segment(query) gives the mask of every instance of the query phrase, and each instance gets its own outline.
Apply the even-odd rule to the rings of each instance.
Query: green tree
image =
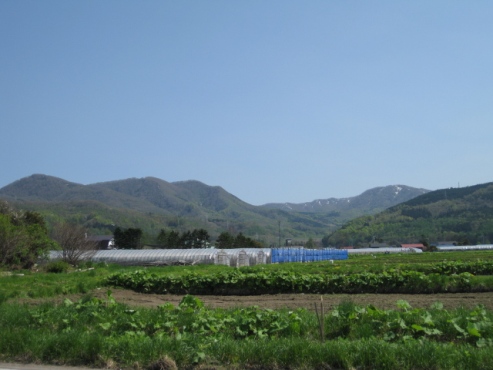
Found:
[[[209,243],[210,236],[209,236],[208,232],[204,229],[194,229],[191,234],[192,244],[192,248],[206,248]]]
[[[330,242],[329,235],[327,235],[323,237],[321,241],[324,248],[328,248],[330,246]]]
[[[425,235],[421,235],[421,239],[420,237],[419,242],[423,244],[426,248],[429,248],[430,246],[428,239]]]
[[[218,237],[216,240],[216,247],[222,249],[228,248],[232,248],[234,244],[235,239],[233,235],[232,235],[228,232],[222,232]]]
[[[20,262],[17,257],[19,250],[23,248],[27,243],[27,236],[20,227],[14,225],[11,221],[10,217],[1,213],[0,216],[0,265],[12,265]]]
[[[17,211],[10,207],[7,202],[0,202],[0,265],[8,266],[11,268],[30,268],[36,263],[37,259],[47,252],[51,249],[56,249],[56,245],[48,236],[46,226],[43,218],[38,213],[27,211],[28,212]]]
[[[173,249],[178,248],[178,247],[180,244],[180,237],[179,233],[173,230],[168,234],[167,241],[167,247],[171,249]]]
[[[142,247],[141,241],[143,232],[140,228],[132,228],[122,229],[119,227],[117,227],[114,232],[115,245],[119,248],[124,249],[141,249]]]
[[[168,232],[166,230],[162,229],[161,229],[156,239],[157,243],[163,247],[165,249],[173,249],[182,248],[181,240],[180,235],[179,233],[173,230],[172,230]]]
[[[219,248],[261,248],[263,247],[262,243],[245,236],[241,232],[234,236],[228,232],[222,232],[218,237],[216,241],[216,247]]]
[[[189,230],[182,233],[179,240],[179,248],[184,249],[191,249],[192,247],[193,242],[193,238],[192,234]]]
[[[317,247],[317,246],[313,239],[310,237],[306,243],[305,246],[306,249],[316,249]]]
[[[156,239],[157,244],[162,245],[160,246],[167,247],[168,237],[169,234],[163,229],[161,229]]]
[[[250,244],[248,239],[249,238],[245,237],[241,232],[236,236],[234,244],[236,248],[245,248],[250,246]]]

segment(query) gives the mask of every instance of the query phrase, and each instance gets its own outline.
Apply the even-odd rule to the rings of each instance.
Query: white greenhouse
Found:
[[[424,252],[421,249],[417,248],[396,248],[391,247],[387,248],[367,248],[349,249],[347,253],[355,255],[358,254],[378,254],[385,253],[383,254],[398,253],[420,253]]]
[[[104,262],[123,265],[146,266],[187,265],[206,264],[225,265],[235,267],[252,266],[260,264],[280,263],[289,262],[306,262],[330,260],[348,259],[348,252],[344,250],[311,250],[300,248],[294,248],[290,249],[286,248],[277,249],[265,248],[243,248],[241,249],[155,249],[133,250],[100,250],[89,253],[90,257],[88,259],[96,263]],[[51,251],[48,257],[49,260],[58,260],[63,258],[63,251]]]
[[[441,246],[437,246],[437,251],[443,251],[441,252],[450,251],[458,251],[487,250],[493,250],[493,245],[491,244],[484,244],[482,245],[477,245],[457,246],[451,245]]]
[[[124,265],[145,265],[149,266],[172,265],[220,264],[237,267],[246,266],[252,266],[258,264],[270,263],[270,255],[271,249],[263,249],[245,248],[243,249],[160,249],[138,250],[98,250],[91,254],[90,260],[96,263],[103,262]],[[58,260],[63,258],[63,251],[50,251],[48,258],[50,260]]]

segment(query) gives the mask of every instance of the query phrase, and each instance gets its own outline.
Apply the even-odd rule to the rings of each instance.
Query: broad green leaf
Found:
[[[398,308],[402,309],[406,311],[412,308],[412,307],[407,301],[403,300],[398,300],[396,304]]]
[[[469,322],[467,329],[468,333],[472,336],[479,337],[481,337],[481,334],[478,329],[476,324],[470,323]]]
[[[439,302],[434,302],[430,307],[431,309],[438,310],[442,310],[444,306],[443,307],[443,303]]]

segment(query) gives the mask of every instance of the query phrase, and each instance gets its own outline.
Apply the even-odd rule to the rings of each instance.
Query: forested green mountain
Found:
[[[266,245],[277,244],[280,239],[306,240],[310,237],[320,238],[336,229],[350,218],[373,213],[403,200],[398,189],[405,189],[406,196],[422,194],[424,190],[405,187],[389,187],[372,189],[356,197],[339,200],[331,198],[331,202],[340,204],[329,208],[319,208],[291,210],[271,205],[261,206],[253,206],[241,200],[218,186],[209,186],[197,181],[168,182],[154,177],[137,178],[84,185],[45,175],[33,175],[14,182],[0,189],[0,198],[6,200],[16,207],[36,211],[43,214],[49,226],[60,220],[68,220],[88,227],[91,232],[99,234],[111,234],[116,226],[125,227],[137,227],[143,230],[147,242],[152,242],[160,229],[173,230],[180,232],[197,228],[205,228],[213,238],[225,231],[243,234],[261,241]]]
[[[265,209],[247,204],[220,187],[209,186],[197,181],[190,181],[170,183],[159,179],[150,177],[138,179],[134,178],[124,180],[84,185],[45,175],[33,175],[17,181],[0,189],[0,198],[8,201],[17,208],[33,210],[43,214],[49,226],[63,219],[87,226],[91,232],[99,234],[111,234],[116,226],[125,227],[140,227],[144,232],[147,242],[151,242],[161,229],[183,231],[199,228],[207,229],[213,238],[223,231],[248,235],[267,244],[277,243],[280,230],[282,238],[305,239],[309,236],[320,236],[337,227],[327,220],[300,214],[292,214],[278,210]]]
[[[480,244],[493,242],[493,182],[469,187],[443,189],[430,192],[398,205],[391,207],[377,215],[360,217],[350,221],[341,228],[330,235],[328,239],[330,244],[336,246],[350,245],[365,246],[372,240],[393,244],[415,242],[423,242],[432,244],[441,241],[454,241],[460,244]]]

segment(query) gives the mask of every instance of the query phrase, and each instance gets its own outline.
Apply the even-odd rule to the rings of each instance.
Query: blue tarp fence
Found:
[[[301,262],[310,262],[330,260],[343,260],[348,259],[348,250],[326,249],[321,250],[298,248],[272,248],[271,251],[271,263]]]

